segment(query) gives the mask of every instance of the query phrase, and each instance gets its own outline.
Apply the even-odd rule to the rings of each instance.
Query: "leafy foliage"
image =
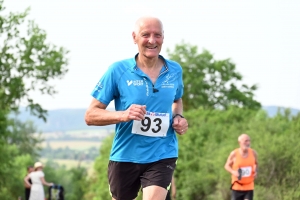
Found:
[[[110,191],[109,192],[107,173],[107,169],[109,158],[112,143],[114,135],[111,135],[106,138],[103,142],[100,149],[100,154],[95,161],[94,168],[94,172],[90,179],[89,180],[88,188],[84,199],[99,200],[111,200]]]
[[[282,199],[300,199],[298,179],[300,160],[296,153],[300,147],[299,145],[300,135],[300,114],[294,117],[290,115],[288,110],[284,113],[279,113],[274,117],[270,118],[265,111],[261,110],[258,111],[244,108],[228,107],[228,110],[207,109],[199,108],[184,113],[189,122],[189,129],[187,134],[179,137],[179,157],[175,173],[177,192],[177,199],[196,200],[200,199],[205,200],[217,199],[230,200],[230,175],[224,168],[226,160],[232,150],[238,147],[237,137],[244,132],[250,135],[252,143],[252,147],[258,152],[259,166],[259,174],[255,185],[255,199],[261,200]],[[100,157],[96,158],[93,177],[89,182],[89,187],[85,197],[88,199],[101,200],[111,199],[108,188],[107,175],[107,165],[113,137],[109,137],[101,147]],[[141,199],[140,195],[137,199]]]
[[[18,196],[23,196],[24,187],[23,180],[26,174],[26,170],[27,166],[30,166],[34,162],[30,156],[31,155],[25,154],[27,155],[18,155],[18,150],[16,146],[14,145],[9,145],[4,143],[3,146],[1,143],[0,146],[1,153],[0,156],[1,162],[0,166],[1,166],[0,174],[1,178],[0,183],[1,187],[0,188],[0,199],[6,200],[17,199]],[[1,161],[6,158],[7,159],[3,162]]]
[[[50,160],[46,164],[44,170],[45,175],[45,179],[49,182],[53,182],[54,184],[63,186],[64,188],[65,199],[72,200],[83,199],[84,192],[87,185],[87,171],[85,168],[81,167],[79,162],[77,167],[70,170],[66,169],[65,167],[61,167],[56,163]],[[49,193],[49,188],[45,186],[46,197],[48,197]]]
[[[37,132],[33,124],[28,122],[24,123],[17,120],[10,119],[9,114],[18,111],[21,102],[27,103],[31,114],[35,115],[39,118],[46,120],[46,111],[37,103],[31,98],[30,94],[34,91],[38,91],[43,95],[52,95],[56,93],[54,86],[50,84],[50,81],[64,76],[67,71],[67,60],[66,56],[68,51],[63,48],[47,43],[47,39],[45,31],[41,29],[32,21],[25,20],[29,12],[29,9],[21,13],[14,13],[4,14],[3,0],[0,0],[0,101],[0,152],[0,174],[1,178],[0,183],[0,199],[6,200],[17,199],[18,196],[23,196],[17,191],[24,191],[23,180],[26,173],[26,169],[28,165],[32,165],[37,158],[39,149],[38,145],[41,141],[40,137],[36,137],[32,134]],[[22,31],[27,23],[27,33]]]
[[[167,50],[170,59],[178,62],[182,66],[183,72],[183,79],[185,86],[185,92],[183,97],[184,109],[187,110],[196,109],[200,107],[209,108],[227,108],[233,105],[240,107],[255,109],[259,109],[262,105],[254,99],[254,92],[257,88],[257,85],[249,86],[245,84],[239,84],[242,79],[242,75],[236,71],[235,64],[230,59],[216,60],[210,52],[206,50],[199,54],[197,46],[193,46],[183,42],[180,44],[176,45],[174,50]]]
[[[52,95],[56,93],[54,86],[49,84],[49,81],[58,78],[62,78],[67,71],[67,58],[64,56],[69,52],[63,48],[47,43],[45,31],[41,29],[32,21],[27,21],[27,33],[23,35],[21,29],[25,24],[25,19],[29,12],[28,8],[24,13],[10,13],[6,16],[2,14],[0,16],[0,37],[1,41],[0,50],[0,97],[1,101],[0,105],[0,109],[18,110],[21,101],[26,100],[31,113],[45,120],[46,111],[30,97],[30,92],[37,90],[44,94]],[[0,1],[0,13],[4,12],[3,1]]]
[[[188,119],[190,128],[187,134],[179,138],[180,148],[178,164],[175,172],[175,176],[177,180],[178,198],[195,200],[200,199],[230,199],[230,174],[224,168],[227,157],[232,150],[238,147],[237,138],[242,133],[246,133],[250,135],[252,143],[252,147],[258,152],[259,160],[259,175],[256,180],[255,199],[263,200],[276,199],[297,199],[300,197],[298,192],[299,188],[297,175],[300,171],[298,167],[300,161],[294,153],[300,147],[298,141],[300,138],[300,115],[293,117],[279,114],[273,118],[269,118],[264,111],[256,111],[231,107],[227,110],[207,110],[199,109],[184,113]]]
[[[10,128],[12,129],[8,137],[7,138],[7,143],[16,145],[19,150],[20,154],[25,155],[27,154],[32,156],[33,159],[37,159],[39,156],[39,151],[41,150],[40,143],[44,141],[43,140],[41,136],[41,133],[37,133],[37,130],[32,122],[30,121],[23,123],[18,120],[13,120],[13,126]]]
[[[60,159],[79,160],[91,161],[94,160],[99,154],[99,148],[93,147],[88,148],[90,149],[80,150],[70,149],[69,147],[54,149],[52,149],[48,142],[46,148],[42,149],[41,154],[42,157],[50,159]]]

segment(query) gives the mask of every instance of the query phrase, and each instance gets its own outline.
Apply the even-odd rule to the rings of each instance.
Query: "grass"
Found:
[[[90,147],[100,148],[101,144],[101,140],[111,134],[112,133],[106,130],[79,130],[77,131],[58,132],[54,133],[44,133],[43,136],[45,140],[41,145],[42,148],[46,148],[48,144],[52,149],[67,148],[68,148],[72,150],[86,150],[92,148]],[[52,161],[56,163],[60,166],[65,166],[67,170],[78,166],[79,164],[78,160],[64,159],[52,159]],[[82,161],[81,163],[80,161],[80,166],[84,167],[88,170],[88,174],[91,175],[92,174],[94,161]],[[66,135],[70,136],[75,139],[73,140],[64,140],[63,139]],[[82,137],[82,139],[87,138],[95,138],[95,140],[89,140],[91,141],[84,140],[80,140]],[[42,158],[42,161],[46,163],[48,159],[46,158]],[[59,139],[57,140],[48,140],[47,142],[48,137],[50,139]]]

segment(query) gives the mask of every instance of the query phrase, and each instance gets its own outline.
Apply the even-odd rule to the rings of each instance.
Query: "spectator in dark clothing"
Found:
[[[29,200],[30,193],[30,189],[31,191],[30,184],[29,186],[24,180],[25,194],[25,200]],[[32,172],[34,168],[32,166],[28,166],[30,167],[27,167],[27,172],[26,176]],[[29,182],[31,184],[32,183],[30,179]]]

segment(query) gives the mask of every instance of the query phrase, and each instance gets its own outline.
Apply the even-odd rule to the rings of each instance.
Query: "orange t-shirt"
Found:
[[[255,157],[252,149],[250,147],[248,150],[248,156],[245,158],[241,156],[239,149],[235,149],[235,159],[233,164],[232,169],[237,171],[240,168],[242,171],[242,176],[241,180],[238,180],[238,178],[234,176],[232,176],[232,185],[233,183],[232,189],[235,190],[241,190],[245,191],[250,190],[254,190],[254,177],[256,165]]]

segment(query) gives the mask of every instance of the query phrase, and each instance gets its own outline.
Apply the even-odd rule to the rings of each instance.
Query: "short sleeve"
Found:
[[[180,66],[180,72],[178,74],[178,85],[175,97],[175,101],[176,100],[180,99],[183,95],[184,91],[184,87],[182,73],[182,69]]]
[[[102,103],[106,105],[107,105],[114,99],[118,96],[118,92],[116,82],[117,76],[115,72],[115,68],[118,67],[113,65],[114,66],[110,66],[103,76],[101,78],[95,87],[91,94],[93,97]]]
[[[44,177],[44,172],[42,171],[38,171],[40,172],[39,175],[40,177]]]

